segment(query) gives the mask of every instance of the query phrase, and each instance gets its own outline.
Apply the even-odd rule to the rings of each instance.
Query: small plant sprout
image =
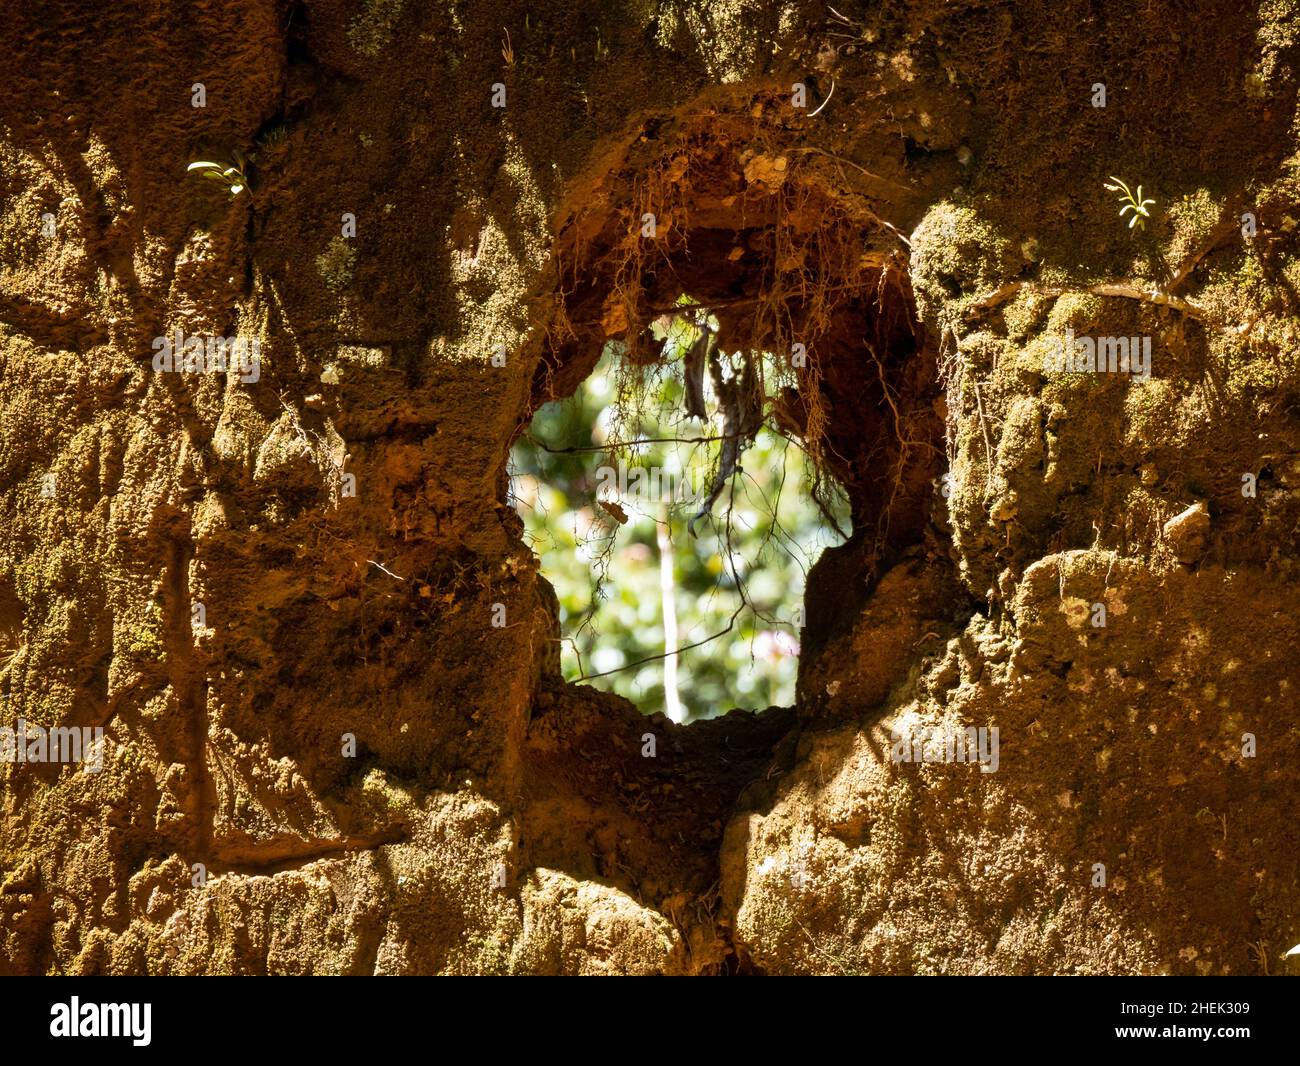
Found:
[[[246,191],[252,196],[246,172],[247,161],[241,153],[234,151],[234,163],[228,164],[210,161],[196,161],[189,164],[186,173],[196,173],[201,177],[216,181],[225,186],[232,198]]]
[[[288,134],[287,127],[282,123],[277,123],[265,132],[258,141],[258,150],[272,151],[280,147],[286,141]],[[256,158],[256,152],[253,157]]]
[[[515,65],[515,54],[510,39],[508,29],[505,29],[505,38],[502,45],[502,55],[507,67],[513,69]]]
[[[1106,183],[1104,187],[1109,191],[1121,193],[1120,200],[1122,206],[1119,213],[1121,220],[1128,211],[1133,213],[1129,221],[1129,229],[1145,228],[1145,220],[1151,217],[1148,208],[1156,203],[1153,199],[1143,199],[1142,185],[1138,185],[1136,192],[1131,191],[1128,185],[1117,177],[1111,176],[1110,181],[1115,184]]]

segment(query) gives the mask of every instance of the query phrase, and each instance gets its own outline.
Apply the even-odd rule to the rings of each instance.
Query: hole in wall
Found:
[[[888,220],[889,206],[847,186],[844,169],[794,147],[781,149],[753,113],[660,123],[653,136],[641,135],[621,162],[576,192],[555,247],[555,290],[545,316],[545,349],[533,385],[533,427],[522,427],[514,452],[513,489],[546,574],[556,577],[562,646],[572,649],[566,677],[603,681],[650,713],[659,710],[690,720],[741,706],[756,709],[791,701],[797,655],[818,650],[856,618],[877,576],[923,534],[943,460],[944,417],[934,353],[917,320],[908,278],[906,240]],[[712,568],[711,611],[681,618],[693,582]],[[601,591],[623,611],[622,631],[609,640],[599,609]],[[718,617],[731,618],[726,645],[689,647]],[[676,604],[678,700],[671,695],[672,627],[667,607]],[[565,549],[578,558],[557,567],[547,556]],[[578,592],[578,569],[587,570],[587,598]],[[734,552],[736,538],[763,550]],[[775,671],[757,663],[764,654],[778,659]]]
[[[559,614],[562,676],[624,695],[647,713],[662,712],[677,723],[710,718],[738,706],[757,709],[794,703],[805,576],[824,548],[847,539],[847,499],[832,478],[821,477],[798,440],[763,418],[765,392],[782,374],[773,353],[722,351],[716,344],[717,320],[688,295],[680,310],[659,316],[649,325],[658,359],[649,365],[632,363],[621,342],[609,342],[597,366],[570,399],[542,407],[512,453],[512,493]]]

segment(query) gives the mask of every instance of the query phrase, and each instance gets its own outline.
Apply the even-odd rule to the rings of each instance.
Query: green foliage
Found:
[[[1105,183],[1104,187],[1109,191],[1121,193],[1120,200],[1122,206],[1119,213],[1121,220],[1127,212],[1132,212],[1128,228],[1145,228],[1145,221],[1151,217],[1147,207],[1155,205],[1154,199],[1143,199],[1142,185],[1138,185],[1136,192],[1131,191],[1128,185],[1117,177],[1111,176],[1110,181],[1115,184]]]
[[[680,316],[654,327],[655,340],[663,342],[663,361],[647,367],[630,366],[613,343],[574,398],[544,407],[512,454],[513,491],[530,539],[560,602],[564,673],[569,680],[616,670],[590,683],[633,699],[647,714],[665,709],[665,633],[660,549],[666,535],[670,544],[680,652],[677,687],[688,718],[709,718],[739,705],[756,709],[793,702],[803,588],[807,570],[822,549],[840,540],[809,493],[813,470],[801,449],[769,429],[761,430],[706,519],[696,522],[697,538],[686,527],[702,505],[717,470],[721,447],[720,436],[722,420],[711,395],[709,424],[685,418],[682,357],[699,335],[699,327]],[[770,380],[776,375],[769,356],[763,356]],[[735,369],[738,356],[721,357]]]
[[[187,166],[187,173],[194,174],[206,179],[215,181],[226,187],[229,194],[233,199],[246,191],[252,197],[246,172],[248,160],[236,150],[233,154],[235,162],[230,164],[208,161],[194,161]]]

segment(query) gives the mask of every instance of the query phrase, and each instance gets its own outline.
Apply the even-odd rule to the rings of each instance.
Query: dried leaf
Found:
[[[629,520],[628,516],[624,509],[618,504],[609,501],[597,500],[599,506],[612,518],[620,525],[625,525]]]
[[[704,395],[704,379],[705,359],[711,336],[707,329],[702,329],[699,336],[688,351],[684,360],[685,404],[685,414],[706,422],[707,418]]]

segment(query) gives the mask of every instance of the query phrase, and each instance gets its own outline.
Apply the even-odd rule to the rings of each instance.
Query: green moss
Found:
[[[140,623],[128,627],[125,634],[125,643],[127,652],[132,658],[156,661],[162,660],[165,648],[163,638],[163,620],[161,608],[156,602],[150,601],[146,608],[146,618]]]
[[[418,804],[409,792],[392,783],[382,770],[375,768],[368,772],[362,782],[361,797],[362,803],[368,813],[378,821],[389,822],[406,817],[412,817],[418,813]]]
[[[1040,329],[1046,314],[1050,313],[1051,300],[1030,290],[1024,290],[1014,299],[1008,302],[1002,310],[1008,336],[1014,340],[1022,340]]]
[[[1187,257],[1203,245],[1222,216],[1222,207],[1212,196],[1208,190],[1201,188],[1167,205],[1166,214],[1174,229],[1173,239],[1167,255],[1168,261],[1173,269]]]
[[[352,22],[348,32],[349,41],[360,54],[369,58],[376,58],[392,39],[394,29],[402,14],[404,0],[366,0],[361,11]]]
[[[471,958],[471,970],[474,974],[482,976],[506,976],[511,974],[511,957],[506,945],[496,937],[476,936],[468,938],[467,945]]]
[[[1046,328],[1048,333],[1058,338],[1069,328],[1073,328],[1076,334],[1086,334],[1093,324],[1101,319],[1105,303],[1104,298],[1085,292],[1066,293],[1056,300],[1049,314]]]
[[[1300,0],[1267,0],[1259,8],[1259,27],[1256,35],[1261,48],[1261,57],[1256,70],[1246,76],[1244,90],[1247,96],[1262,100],[1274,87],[1273,82],[1286,74],[1286,66],[1281,54],[1292,48],[1300,39]]]
[[[1124,412],[1126,420],[1125,437],[1126,443],[1136,446],[1142,443],[1149,447],[1152,442],[1168,439],[1171,415],[1178,408],[1178,397],[1174,385],[1167,381],[1154,379],[1149,382],[1130,386],[1125,395]]]
[[[912,235],[912,278],[923,314],[943,306],[947,300],[957,300],[957,308],[947,307],[948,312],[959,309],[998,284],[1010,273],[1011,242],[972,206],[943,201],[931,208]]]
[[[355,262],[355,250],[347,238],[336,236],[330,243],[325,251],[316,258],[316,266],[327,287],[334,291],[339,291],[347,287],[352,282]]]

